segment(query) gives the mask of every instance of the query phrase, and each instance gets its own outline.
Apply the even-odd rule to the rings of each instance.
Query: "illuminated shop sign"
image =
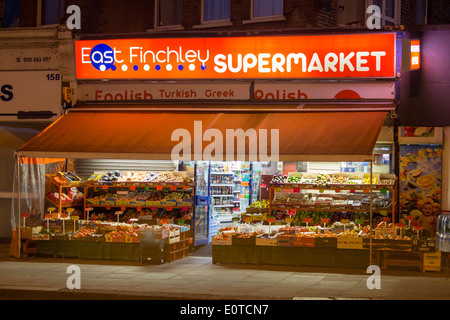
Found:
[[[420,69],[420,40],[414,40],[412,41],[411,42],[411,60],[411,64],[410,66],[411,70],[415,70]]]
[[[143,39],[89,40],[75,41],[77,79],[250,79],[296,79],[300,78],[311,79],[336,78],[395,78],[395,33],[380,34],[297,36],[213,38]]]

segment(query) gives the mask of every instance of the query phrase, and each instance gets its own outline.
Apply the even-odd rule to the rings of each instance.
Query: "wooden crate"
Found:
[[[292,244],[293,246],[294,247],[315,247],[315,238],[309,237],[295,237],[294,235],[293,240]]]
[[[363,238],[359,237],[338,237],[337,240],[337,248],[340,249],[363,249]]]
[[[435,271],[440,272],[441,270],[441,254],[440,250],[435,252],[424,252],[423,255],[423,271]]]

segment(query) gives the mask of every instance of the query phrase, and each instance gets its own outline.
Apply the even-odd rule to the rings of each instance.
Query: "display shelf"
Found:
[[[369,213],[370,209],[361,210],[349,209],[332,209],[314,208],[316,209],[308,208],[301,208],[293,206],[291,207],[287,207],[273,206],[272,205],[271,210],[295,210],[317,212],[323,211],[324,212],[346,212],[365,213]],[[372,212],[381,213],[385,212],[389,212],[392,210],[390,209],[376,210],[372,209]]]
[[[73,203],[74,202],[68,203],[63,203],[61,200],[61,203],[59,203],[55,201],[46,195],[45,198],[47,200],[53,204],[54,205],[60,208],[67,208],[75,206],[83,206],[83,202],[79,202]],[[60,209],[59,213],[61,211]]]
[[[212,170],[211,174],[214,175],[234,175],[234,173],[232,172],[218,172],[214,171],[214,173]]]
[[[78,189],[83,187],[83,182],[63,183],[58,183],[53,179],[58,176],[55,174],[46,174],[45,177],[50,183],[50,189],[46,191],[44,198],[50,202],[51,204],[56,206],[58,210],[58,213],[62,213],[62,208],[67,208],[72,207],[83,206],[83,201],[73,202],[68,203],[62,200],[63,189],[64,190],[75,187]],[[50,193],[52,188],[56,188],[58,195],[58,199],[53,199],[47,195]]]
[[[96,182],[87,181],[84,186],[85,190],[85,195],[84,208],[108,208],[138,208],[147,209],[149,208],[164,209],[170,208],[176,210],[186,208],[188,212],[193,212],[193,187],[194,183],[186,182],[143,182],[137,181],[117,182],[108,184],[104,184]],[[142,201],[142,204],[130,203],[109,203],[90,203],[88,196],[91,190],[95,192],[102,190],[109,191],[113,194],[118,194],[119,190],[124,188],[128,188],[128,190],[121,190],[130,192],[142,190],[142,192],[184,192],[191,195],[189,198],[183,198],[184,203],[177,201],[182,199],[170,199],[150,200],[145,198],[141,199],[135,198]],[[158,202],[162,200],[170,203],[162,204],[152,205],[147,202],[152,201]],[[126,200],[127,202],[135,200]],[[125,201],[120,199],[117,201]]]
[[[271,182],[269,185],[269,213],[272,214],[272,210],[277,211],[282,211],[286,210],[293,211],[304,211],[313,213],[318,212],[341,212],[370,214],[370,212],[384,215],[391,214],[391,219],[395,224],[397,183],[397,178],[394,178],[392,184],[342,184],[330,183],[321,185],[316,183],[289,183]],[[389,206],[385,208],[372,206],[361,208],[347,208],[339,207],[333,208],[332,204],[324,208],[316,207],[315,203],[309,206],[272,203],[277,192],[283,192],[289,194],[294,194],[307,193],[315,190],[317,193],[327,197],[360,195],[361,196],[368,196],[371,194],[386,194],[392,201]],[[333,192],[325,193],[325,191],[335,191]]]

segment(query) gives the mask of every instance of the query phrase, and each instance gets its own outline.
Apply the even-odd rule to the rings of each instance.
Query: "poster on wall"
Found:
[[[422,226],[423,230],[429,232],[434,232],[434,219],[441,208],[441,196],[442,178],[441,173],[442,163],[442,150],[441,146],[431,145],[406,145],[400,147],[400,192],[399,196],[400,206],[400,214],[404,219],[406,216],[413,217],[412,224]]]
[[[443,136],[443,132],[442,127],[415,127],[403,126],[399,128],[399,140],[400,144],[442,144]]]

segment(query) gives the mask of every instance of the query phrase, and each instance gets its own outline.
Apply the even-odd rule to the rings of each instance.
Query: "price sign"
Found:
[[[387,211],[383,210],[379,212],[381,213],[380,214],[384,216],[388,215],[387,214]],[[384,218],[383,217],[383,219],[384,219]]]
[[[53,207],[51,207],[46,210],[51,213],[55,211],[57,209]]]
[[[142,209],[139,205],[137,208],[138,213],[139,211],[140,213]]]
[[[240,218],[238,217],[234,217],[233,216],[232,221],[236,221],[236,222],[240,220]]]
[[[397,227],[400,228],[404,228],[405,226],[405,224],[403,223],[397,223]]]
[[[341,222],[343,224],[348,224],[349,223],[349,219],[342,219]]]
[[[70,214],[74,211],[74,208],[67,208],[66,211],[67,212]],[[93,208],[92,207],[87,207],[91,209],[89,210],[93,210]]]
[[[324,193],[324,189],[319,189],[319,193]]]
[[[185,221],[181,219],[180,219],[177,221],[178,225],[184,225]]]
[[[172,186],[171,185],[170,190],[175,191],[177,190],[177,187],[176,186]]]
[[[46,214],[44,218],[47,219],[51,219],[52,218],[52,214]]]
[[[335,189],[335,193],[340,193],[342,191],[339,189]]]
[[[246,223],[251,223],[253,221],[252,217],[245,217],[244,220]]]
[[[107,185],[102,185],[102,189],[104,190],[109,188],[108,187]]]
[[[312,218],[304,218],[304,222],[307,223],[311,223],[312,222]]]
[[[129,187],[130,192],[131,191],[135,191],[136,190],[136,186],[133,185]]]
[[[371,191],[368,189],[363,189],[363,193],[368,193]]]
[[[71,220],[72,220],[76,221],[79,220],[79,217],[76,215],[72,216],[71,215]]]
[[[329,223],[330,220],[327,218],[322,218],[321,221],[324,225],[325,224]]]
[[[350,190],[350,193],[355,193],[355,190]]]
[[[390,220],[390,218],[386,217],[384,217],[383,220],[385,222],[389,222]]]
[[[267,185],[265,184],[260,184],[260,187],[263,188],[267,188]]]
[[[172,211],[173,210],[172,206],[166,206],[166,211]]]
[[[275,222],[275,218],[273,217],[268,217],[267,220],[268,223],[274,223]]]
[[[61,213],[61,218],[64,219],[65,219],[69,216],[65,213],[63,213],[62,215]]]
[[[168,220],[166,219],[161,219],[160,221],[160,225],[168,224]]]
[[[106,210],[110,210],[111,208],[111,206],[106,206]]]
[[[145,188],[146,192],[147,191],[150,189],[148,185],[146,185]]]
[[[296,211],[294,210],[289,210],[287,214],[291,216],[295,215],[296,213]]]
[[[406,216],[406,220],[411,220],[409,221],[414,220],[414,217],[412,216]]]
[[[387,189],[381,189],[380,192],[382,194],[387,194]]]
[[[188,211],[188,207],[187,206],[183,206],[182,209],[183,213],[184,212]]]
[[[158,185],[157,187],[156,185],[156,190],[159,191],[163,190],[163,186],[162,185]]]
[[[242,181],[241,184],[242,186],[247,187],[249,184],[249,182],[247,181]]]
[[[414,226],[413,229],[415,231],[421,231],[423,228],[420,226]]]
[[[293,191],[295,193],[300,193],[300,188],[294,188]]]
[[[126,210],[126,206],[121,206],[121,210],[124,211]]]

